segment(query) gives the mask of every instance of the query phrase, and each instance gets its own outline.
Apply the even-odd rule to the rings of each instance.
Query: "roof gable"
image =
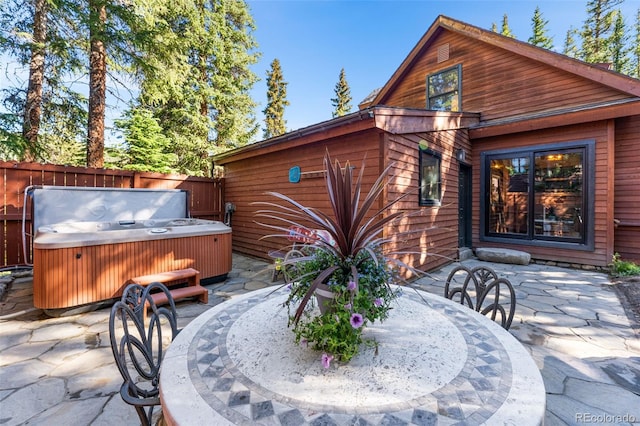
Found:
[[[407,77],[412,71],[415,65],[427,51],[437,49],[434,45],[443,33],[450,32],[459,37],[468,38],[470,42],[480,42],[488,46],[501,49],[530,61],[534,61],[587,80],[592,83],[614,90],[624,97],[640,97],[640,82],[636,79],[605,69],[595,64],[590,64],[520,41],[443,16],[439,16],[419,41],[389,80],[370,103],[363,102],[360,106],[364,107],[372,105],[387,104],[390,96]]]

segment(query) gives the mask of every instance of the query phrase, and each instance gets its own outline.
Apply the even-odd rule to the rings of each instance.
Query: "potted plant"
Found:
[[[401,293],[398,285],[402,280],[397,270],[399,266],[409,267],[384,255],[384,245],[390,241],[382,236],[382,229],[404,213],[388,211],[398,199],[375,211],[377,198],[382,194],[392,164],[387,166],[376,180],[365,197],[361,199],[361,192],[364,163],[354,181],[353,170],[348,161],[343,167],[337,160],[333,162],[327,151],[324,158],[325,182],[332,214],[305,206],[285,195],[275,192],[268,193],[285,203],[269,202],[256,203],[268,207],[255,213],[257,217],[271,220],[272,224],[260,223],[279,232],[262,238],[298,236],[308,242],[296,249],[297,257],[286,259],[283,266],[289,268],[290,293],[285,303],[290,316],[289,326],[293,326],[296,342],[307,345],[322,352],[322,364],[328,368],[332,360],[347,362],[356,354],[363,343],[362,333],[367,325],[387,318],[393,301]]]

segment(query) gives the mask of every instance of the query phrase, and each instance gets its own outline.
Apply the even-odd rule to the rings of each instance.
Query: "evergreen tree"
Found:
[[[630,49],[626,47],[627,45],[628,38],[623,17],[621,11],[617,10],[615,14],[616,15],[611,36],[609,40],[609,46],[612,56],[612,69],[617,72],[628,74],[631,72],[630,59],[628,55]]]
[[[107,15],[106,6],[102,0],[89,0],[89,19],[88,23],[90,51],[89,56],[89,101],[87,147],[87,167],[101,168],[104,164],[104,138],[106,95],[107,61],[106,45],[105,47]]]
[[[140,66],[140,49],[151,42],[146,28],[137,22],[146,18],[148,3],[141,0],[124,1],[104,0],[85,0],[86,4],[80,1],[77,9],[80,38],[87,41],[88,46],[89,84],[87,135],[87,167],[103,167],[104,163],[106,99],[107,93],[107,78],[115,85],[119,83],[119,73],[128,74],[132,67]]]
[[[124,169],[142,171],[151,171],[163,173],[175,173],[176,171],[172,166],[175,162],[175,155],[172,151],[172,142],[164,135],[162,127],[149,109],[137,108],[128,112],[125,119],[116,120],[114,125],[123,131],[125,138],[125,162],[120,166]]]
[[[635,36],[633,45],[631,53],[632,57],[631,66],[631,70],[630,75],[640,79],[640,10],[639,8],[636,15],[635,30]]]
[[[553,42],[551,38],[547,36],[547,30],[548,20],[544,20],[541,12],[539,7],[536,7],[534,14],[532,18],[532,35],[527,41],[532,44],[549,50],[553,49]]]
[[[286,98],[286,87],[288,83],[284,81],[282,72],[279,60],[277,58],[272,61],[270,71],[267,72],[267,104],[263,112],[265,115],[265,125],[263,137],[267,139],[281,135],[286,133],[286,122],[284,119],[284,113],[285,107],[289,105],[289,101]]]
[[[23,135],[25,142],[24,161],[35,161],[38,147],[37,141],[40,124],[45,66],[46,44],[47,22],[48,4],[46,0],[34,0],[33,27],[31,41],[31,56],[29,66],[29,79],[24,110],[23,131]]]
[[[501,29],[501,34],[508,37],[515,38],[517,37],[512,33],[508,23],[508,18],[507,14],[504,14],[503,17]]]
[[[259,129],[254,112],[255,104],[248,93],[258,77],[249,68],[257,62],[256,44],[251,35],[254,25],[245,2],[236,0],[123,1],[103,0],[45,0],[48,8],[43,81],[41,118],[36,156],[38,160],[50,161],[66,150],[75,163],[78,141],[85,147],[89,165],[99,166],[103,160],[105,98],[107,91],[115,96],[131,82],[119,83],[135,73],[136,83],[140,88],[138,104],[154,111],[154,116],[162,125],[165,136],[171,138],[177,158],[175,166],[183,173],[204,174],[211,168],[208,154],[248,143]],[[33,45],[30,35],[33,31],[34,13],[32,0],[0,1],[0,50],[14,58],[25,70],[29,63]],[[17,71],[14,86],[3,91],[1,100],[10,113],[0,116],[0,140],[8,143],[2,147],[2,154],[22,159],[29,150],[17,117],[25,117],[27,99],[20,75]],[[73,83],[88,71],[90,76],[90,107],[86,97],[72,90]]]
[[[214,64],[214,73],[210,80],[215,92],[210,102],[213,121],[213,139],[214,151],[218,152],[246,145],[258,133],[259,127],[254,111],[257,105],[249,94],[253,86],[259,79],[249,68],[259,60],[259,55],[251,51],[258,46],[251,33],[255,28],[249,9],[244,1],[230,0],[219,1],[219,8],[216,12],[220,26],[226,29],[219,41],[219,49],[213,52],[215,59]]]
[[[350,92],[350,88],[346,79],[346,74],[344,68],[342,68],[339,76],[339,80],[336,84],[334,90],[336,97],[331,99],[334,109],[332,115],[334,118],[348,114],[351,111],[352,107],[350,103],[352,99]]]
[[[582,44],[580,55],[582,60],[592,63],[608,63],[612,62],[612,55],[610,47],[610,39],[616,14],[614,7],[621,3],[623,0],[589,0],[587,4],[587,18],[584,23],[583,28],[581,32]]]
[[[9,112],[0,118],[0,142],[6,143],[4,153],[11,152],[12,159],[22,161],[40,161],[84,166],[84,158],[80,159],[76,155],[78,144],[85,140],[82,130],[86,128],[86,99],[70,87],[69,78],[74,79],[87,67],[80,59],[79,43],[75,34],[77,5],[61,0],[48,0],[43,4],[39,1],[17,0],[0,3],[0,26],[3,30],[0,36],[0,50],[16,61],[17,70],[14,79],[5,73],[8,84],[2,93],[2,103]],[[29,69],[29,87],[21,86],[20,69]]]
[[[575,38],[578,33],[576,29],[571,26],[567,32],[562,53],[567,56],[574,58],[579,58],[579,50],[577,46]]]
[[[498,32],[497,26],[495,22],[493,22],[491,26],[491,31],[495,33],[499,33]]]
[[[181,2],[159,3],[147,19],[147,28],[152,40],[143,52],[144,64],[139,67],[140,85],[139,105],[153,111],[165,134],[172,142],[178,163],[174,166],[183,174],[209,174],[211,165],[208,158],[210,154],[244,145],[249,142],[259,129],[253,112],[255,105],[249,93],[257,78],[250,68],[258,60],[258,54],[251,52],[257,46],[251,32],[255,27],[245,1],[219,0],[205,2],[201,0],[185,0]]]

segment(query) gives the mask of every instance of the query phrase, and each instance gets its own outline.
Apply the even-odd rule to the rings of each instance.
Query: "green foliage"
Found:
[[[176,169],[172,168],[177,156],[171,152],[172,146],[171,142],[163,133],[161,127],[151,111],[139,107],[128,112],[125,119],[115,120],[116,127],[122,130],[125,136],[126,150],[126,161],[122,168],[129,170],[150,171],[165,173],[174,173]]]
[[[577,30],[571,26],[567,32],[564,44],[563,50],[563,54],[576,59],[579,55],[579,50],[576,44],[575,38],[578,34]]]
[[[547,49],[553,49],[553,39],[547,36],[547,26],[549,21],[544,19],[541,12],[539,7],[536,7],[534,14],[532,18],[532,36],[528,40],[528,42],[534,45]]]
[[[334,109],[332,115],[334,118],[348,114],[351,111],[352,107],[350,103],[352,99],[350,92],[350,88],[346,79],[346,74],[344,68],[342,68],[339,76],[339,80],[336,84],[334,90],[336,97],[331,99]]]
[[[49,83],[45,85],[38,142],[34,147],[30,147],[34,160],[46,163],[80,166],[85,165],[83,136],[77,131],[86,129],[85,98],[61,86]],[[25,91],[15,88],[3,89],[4,101],[4,108],[11,112],[0,114],[0,139],[3,143],[0,149],[4,158],[16,161],[25,161],[27,144],[22,134],[22,129]]]
[[[635,26],[635,33],[634,42],[632,43],[631,56],[632,54],[631,63],[631,68],[630,75],[640,79],[640,8],[639,8],[636,15]]]
[[[55,164],[61,164],[77,166],[86,166],[86,144],[85,140],[87,121],[86,98],[82,95],[68,89],[61,83],[57,83],[48,85],[43,97],[43,107],[39,138],[39,145],[45,147],[42,156],[43,161]]]
[[[288,84],[284,80],[279,60],[276,57],[271,64],[271,68],[267,73],[267,104],[263,112],[265,115],[265,126],[263,136],[266,140],[286,133],[286,123],[284,116],[285,107],[289,105],[289,101],[286,98],[286,88]]]
[[[515,38],[517,38],[516,37],[511,30],[508,23],[508,18],[507,14],[504,14],[503,17],[501,29],[501,34],[508,37]]]
[[[216,0],[208,2],[185,0],[171,2],[153,0],[128,2],[96,1],[98,5],[104,4],[107,14],[106,24],[94,36],[105,43],[107,54],[108,91],[117,96],[120,90],[129,91],[130,77],[134,76],[140,88],[139,105],[152,111],[162,126],[164,136],[171,139],[178,160],[173,164],[180,172],[201,175],[210,173],[209,155],[248,143],[259,130],[254,111],[255,105],[249,93],[257,78],[249,67],[257,62],[256,43],[252,36],[254,25],[245,2],[234,0]],[[84,147],[87,138],[87,100],[71,89],[77,79],[85,73],[88,65],[89,27],[97,28],[95,16],[89,13],[88,3],[59,0],[46,0],[49,7],[42,109],[42,123],[38,138],[38,161],[71,161],[58,154],[75,152],[78,142]],[[16,59],[21,70],[28,68],[32,46],[30,39],[33,29],[33,3],[25,0],[0,2],[0,49]],[[24,109],[24,94],[16,98],[4,97],[3,102],[14,101],[11,111],[22,117]],[[16,90],[25,91],[25,83],[17,71],[15,84]],[[45,114],[65,122],[61,124],[46,123]],[[3,138],[14,131],[3,127]],[[110,163],[120,164],[119,154]],[[62,138],[55,132],[64,128]],[[74,135],[67,134],[74,124]]]
[[[12,132],[7,130],[0,125],[0,161],[20,161],[24,156],[24,152],[26,147],[26,143],[20,133]],[[3,116],[6,114],[0,114],[0,122],[3,121]]]
[[[252,36],[254,24],[244,1],[218,0],[207,2],[186,0],[178,2],[154,2],[140,25],[146,25],[149,40],[143,51],[144,64],[138,68],[141,91],[137,101],[141,106],[151,110],[162,127],[164,135],[171,140],[178,160],[175,166],[181,173],[203,175],[210,175],[211,169],[210,155],[247,144],[259,129],[253,111],[255,104],[248,93],[258,78],[250,70],[250,66],[257,62],[258,54],[251,52],[257,46]]]
[[[612,263],[608,266],[610,266],[610,274],[615,277],[620,277],[629,276],[640,275],[640,266],[634,263],[629,261],[625,261],[621,259],[619,254],[615,253],[612,259]]]
[[[616,14],[614,7],[621,3],[623,0],[589,0],[587,3],[587,18],[584,23],[581,33],[582,43],[580,54],[581,59],[587,62],[594,63],[609,63],[613,61],[610,40],[613,28]]]
[[[612,58],[611,59],[613,71],[628,74],[631,72],[630,65],[630,58],[628,54],[630,50],[626,47],[629,36],[627,35],[623,16],[619,10],[615,12],[615,19],[611,35],[609,39],[609,47],[611,51]]]
[[[24,156],[24,152],[26,148],[26,142],[22,136],[21,130],[22,122],[22,117],[15,113],[9,112],[7,113],[0,113],[0,161],[20,161]],[[7,89],[2,91],[7,94]],[[7,105],[6,100],[4,105]]]
[[[310,254],[297,264],[299,274],[291,286],[291,292],[286,304],[289,309],[301,303],[318,276],[335,265],[339,265],[328,280],[327,290],[333,293],[334,297],[326,308],[325,312],[320,311],[320,316],[312,304],[308,304],[297,322],[295,315],[290,315],[290,325],[294,324],[296,343],[304,342],[342,362],[347,362],[358,352],[359,346],[363,343],[362,332],[367,325],[387,318],[392,302],[400,293],[400,288],[391,288],[388,284],[396,281],[395,274],[379,251],[372,257],[369,251],[361,251],[356,259],[346,261],[338,258],[330,251],[307,245],[303,250]],[[352,265],[357,265],[357,284],[351,273]]]

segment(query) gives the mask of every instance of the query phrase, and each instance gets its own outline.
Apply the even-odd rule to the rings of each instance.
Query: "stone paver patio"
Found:
[[[606,275],[601,273],[534,264],[526,266],[488,263],[502,276],[509,279],[517,290],[518,308],[510,331],[528,349],[541,371],[547,392],[546,425],[613,424],[640,424],[640,337],[636,334]],[[85,425],[139,424],[134,409],[124,404],[119,395],[121,379],[113,361],[108,334],[108,308],[62,318],[49,318],[32,308],[30,278],[19,278],[11,284],[6,300],[0,304],[0,425],[45,425],[62,424]],[[183,327],[202,312],[234,295],[282,283],[271,283],[271,266],[266,262],[234,254],[234,267],[225,283],[209,285],[209,305],[187,302],[178,304],[179,326]],[[412,283],[418,288],[441,295],[450,266]],[[462,262],[468,266],[487,263],[473,259]]]

